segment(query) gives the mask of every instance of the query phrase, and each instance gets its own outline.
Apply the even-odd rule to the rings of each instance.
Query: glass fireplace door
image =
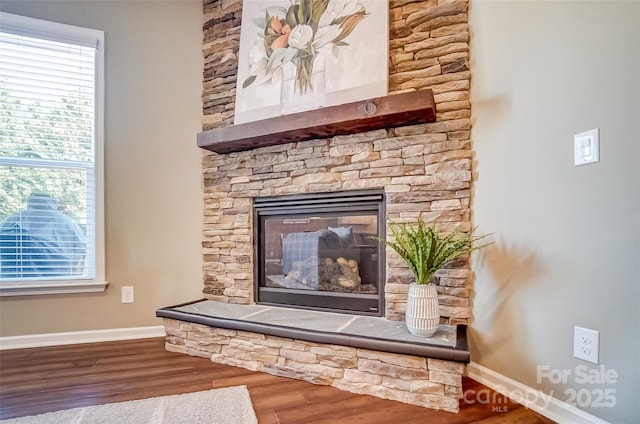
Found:
[[[382,309],[384,248],[375,238],[381,236],[382,193],[377,192],[359,191],[301,196],[293,196],[256,199],[255,205],[256,243],[256,274],[257,278],[256,297],[258,303],[373,315],[381,315]]]

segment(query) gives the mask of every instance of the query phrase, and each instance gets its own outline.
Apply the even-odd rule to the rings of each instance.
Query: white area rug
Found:
[[[168,396],[78,408],[0,421],[3,424],[258,424],[246,386],[236,386],[186,394]]]

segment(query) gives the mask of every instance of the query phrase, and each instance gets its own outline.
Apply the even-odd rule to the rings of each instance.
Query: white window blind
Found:
[[[17,283],[104,280],[102,260],[101,163],[102,159],[99,114],[100,91],[97,71],[100,57],[97,53],[98,42],[89,42],[98,33],[88,29],[83,39],[81,28],[73,27],[3,14],[0,30],[0,281]]]

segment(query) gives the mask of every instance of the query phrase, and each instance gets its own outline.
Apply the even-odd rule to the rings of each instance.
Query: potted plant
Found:
[[[434,274],[451,262],[489,244],[475,245],[478,241],[486,236],[474,236],[475,227],[471,232],[464,232],[458,229],[448,234],[444,234],[434,226],[427,225],[423,220],[419,220],[417,224],[411,223],[394,223],[390,224],[393,240],[377,239],[381,242],[392,248],[406,263],[416,279],[409,287],[405,317],[406,324],[410,333],[417,336],[430,337],[436,332],[439,324],[439,310],[437,290],[434,281]]]

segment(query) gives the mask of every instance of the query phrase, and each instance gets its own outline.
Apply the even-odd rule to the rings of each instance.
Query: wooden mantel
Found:
[[[249,150],[256,148],[306,140],[331,137],[337,135],[344,135],[384,128],[425,123],[435,122],[436,110],[432,90],[428,89],[397,94],[292,114],[221,128],[217,128],[199,133],[197,139],[198,147],[218,153],[228,153]]]

